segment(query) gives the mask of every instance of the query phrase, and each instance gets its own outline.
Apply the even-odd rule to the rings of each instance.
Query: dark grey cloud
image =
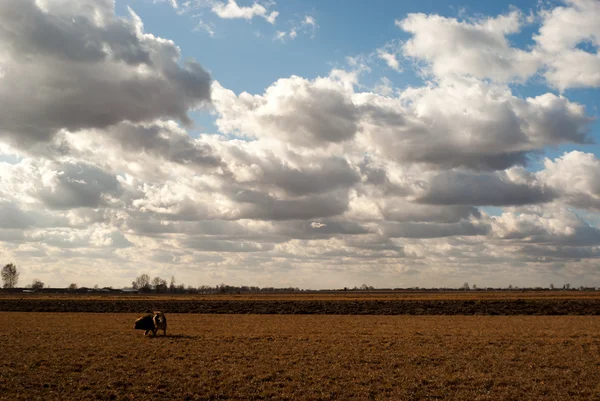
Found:
[[[461,221],[457,223],[416,223],[412,222],[398,223],[387,223],[383,225],[383,232],[385,236],[393,238],[435,238],[461,236],[469,236],[486,235],[490,228],[487,224],[475,224],[470,221]]]
[[[25,213],[16,205],[12,203],[8,203],[0,202],[0,229],[26,229],[32,226],[35,222],[32,218]]]
[[[251,142],[216,140],[212,137],[204,136],[206,140],[221,157],[226,167],[225,175],[229,181],[235,181],[239,187],[231,190],[237,191],[241,188],[258,191],[282,194],[292,198],[347,190],[356,186],[361,180],[360,170],[351,162],[341,155],[319,155],[307,153],[300,153],[288,148],[276,147],[272,149],[262,145],[262,141]]]
[[[123,193],[123,189],[114,174],[108,173],[96,167],[80,163],[70,163],[61,165],[55,167],[53,180],[50,185],[39,188],[35,190],[35,195],[48,207],[52,209],[68,209],[84,207],[94,208],[107,205],[111,199],[118,199]]]
[[[278,199],[269,194],[253,190],[242,189],[230,195],[231,199],[237,203],[241,203],[240,208],[241,209],[240,218],[245,218],[263,220],[283,220],[312,219],[332,217],[343,213],[348,209],[349,202],[347,193],[343,192],[334,192],[322,195],[313,195],[290,199]]]
[[[470,206],[462,206],[434,205],[420,204],[409,202],[403,199],[393,198],[385,200],[381,212],[385,220],[389,221],[404,222],[426,222],[449,223],[455,223],[472,216],[479,217],[480,213],[477,208]]]
[[[412,191],[407,187],[391,181],[385,167],[383,166],[379,166],[372,161],[370,157],[365,157],[358,165],[363,179],[362,181],[365,186],[370,186],[372,189],[385,196],[405,196],[411,194]]]
[[[50,10],[43,10],[33,1],[24,0],[2,8],[4,16],[0,34],[6,46],[18,61],[25,61],[41,55],[77,62],[99,62],[109,58],[131,64],[150,64],[149,52],[141,46],[140,39],[129,22],[122,19],[112,18],[99,27],[93,20],[93,16],[66,10],[56,10],[50,2]],[[96,7],[106,15],[109,11],[107,2],[98,1]],[[89,1],[81,0],[80,3],[91,5]]]
[[[364,250],[384,252],[385,251],[392,251],[397,253],[397,257],[406,257],[403,246],[394,243],[389,237],[378,235],[356,235],[354,236],[348,236],[344,238],[344,244],[351,247]]]
[[[363,113],[363,131],[369,136],[384,155],[403,163],[424,163],[442,169],[462,167],[478,170],[493,170],[504,169],[516,164],[526,164],[527,154],[532,150],[527,136],[521,128],[521,121],[510,104],[468,105],[476,99],[465,98],[464,110],[483,108],[479,112],[490,115],[483,117],[467,116],[457,110],[439,111],[432,109],[437,101],[429,98],[434,94],[443,99],[456,88],[441,86],[428,93],[424,91],[408,106],[427,109],[427,114],[418,116],[419,111],[398,103],[395,109],[388,105],[368,104],[361,107]],[[390,97],[386,102],[393,101]]]
[[[9,243],[20,243],[25,242],[25,235],[23,231],[19,229],[4,229],[0,228],[0,242]]]
[[[271,251],[275,246],[271,244],[261,244],[254,242],[245,241],[223,240],[207,239],[202,237],[198,238],[192,237],[188,237],[182,241],[182,244],[187,247],[206,252],[234,252],[239,253]]]
[[[365,227],[353,221],[349,221],[326,219],[319,219],[316,221],[305,220],[301,221],[292,221],[281,223],[275,223],[274,233],[288,239],[325,239],[335,237],[342,235],[363,235],[369,232]]]
[[[107,136],[114,138],[122,147],[125,150],[129,152],[145,152],[151,155],[157,156],[176,163],[183,164],[192,164],[202,166],[216,167],[222,164],[221,158],[210,145],[197,140],[193,140],[186,132],[179,132],[169,125],[156,123],[141,125],[136,125],[126,122],[105,131]]]
[[[286,166],[282,164],[267,166],[263,170],[264,178],[266,183],[272,182],[275,185],[285,190],[292,195],[304,195],[327,192],[341,188],[349,188],[359,181],[360,177],[356,171],[352,169],[346,160],[338,157],[322,159],[317,166],[307,166],[300,169]]]
[[[477,173],[453,171],[448,171],[436,175],[429,181],[426,193],[418,198],[418,202],[427,204],[452,205],[503,206],[534,204],[550,202],[558,197],[557,193],[549,187],[512,182],[502,173]]]
[[[562,260],[567,261],[579,261],[583,259],[596,259],[600,258],[600,247],[580,247],[558,246],[528,245],[522,247],[517,251],[527,259],[539,263],[550,263]]]
[[[114,16],[114,4],[105,1],[95,2],[87,0],[57,3],[50,2],[49,11],[41,10],[33,0],[0,3],[0,48],[5,49],[2,68],[4,77],[0,81],[0,136],[6,137],[15,146],[26,147],[36,142],[49,140],[60,129],[75,131],[85,128],[104,128],[126,120],[136,122],[164,118],[176,118],[187,124],[191,122],[187,115],[187,110],[210,100],[210,75],[196,62],[191,60],[179,65],[179,51],[174,43],[141,33],[141,23],[134,14],[129,20]]]

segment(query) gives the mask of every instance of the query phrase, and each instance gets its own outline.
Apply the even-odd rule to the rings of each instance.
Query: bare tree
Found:
[[[167,288],[167,284],[165,280],[157,276],[152,281],[152,286],[155,290],[157,292],[165,292]]]
[[[149,275],[145,274],[141,274],[143,275],[138,276],[135,281],[132,282],[132,287],[141,291],[148,292],[151,288],[150,283],[150,279]]]
[[[1,272],[1,276],[3,283],[3,288],[15,288],[17,284],[20,273],[17,271],[17,267],[13,264],[9,263],[2,268]]]
[[[170,282],[169,288],[170,292],[175,292],[176,290],[176,281],[174,276],[172,276]]]
[[[45,286],[45,285],[42,281],[38,279],[34,279],[32,284],[31,287],[34,290],[40,290],[44,288]]]

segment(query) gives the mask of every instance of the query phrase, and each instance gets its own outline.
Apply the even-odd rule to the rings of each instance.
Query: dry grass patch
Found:
[[[136,314],[78,314],[3,313],[0,317],[3,323],[0,334],[3,350],[0,362],[0,392],[2,398],[24,400],[143,399],[215,400],[220,399],[338,400],[361,399],[419,400],[424,399],[485,400],[578,400],[600,398],[600,318],[589,316],[581,317],[345,316],[204,315],[168,314],[170,336],[146,338],[132,328]]]

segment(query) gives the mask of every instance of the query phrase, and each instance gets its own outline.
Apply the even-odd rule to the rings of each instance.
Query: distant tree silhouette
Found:
[[[68,286],[68,290],[73,291],[77,290],[78,289],[78,285],[76,283],[72,283]]]
[[[4,266],[1,271],[1,276],[3,283],[3,288],[15,288],[17,284],[20,273],[17,271],[17,267],[14,264],[10,263]]]
[[[34,290],[40,290],[44,288],[45,286],[45,285],[42,281],[38,279],[34,279],[32,284],[31,287]]]
[[[141,274],[143,275],[138,276],[135,281],[132,282],[132,287],[141,291],[146,292],[150,291],[151,289],[150,283],[150,279],[149,275],[145,274]]]
[[[166,292],[167,288],[167,284],[165,280],[157,276],[152,281],[152,286],[156,292]]]

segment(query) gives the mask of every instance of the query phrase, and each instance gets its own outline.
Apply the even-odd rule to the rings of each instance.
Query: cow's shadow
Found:
[[[193,336],[181,334],[174,334],[160,335],[158,334],[154,336],[150,335],[144,337],[153,340],[176,340],[193,339],[197,338],[197,336]]]

